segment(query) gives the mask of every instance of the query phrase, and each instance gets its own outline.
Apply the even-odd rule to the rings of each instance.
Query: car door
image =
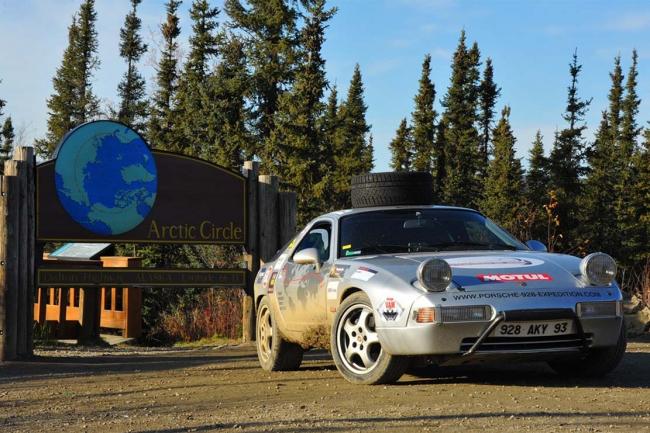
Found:
[[[329,271],[331,267],[333,250],[332,243],[332,223],[328,220],[315,222],[300,240],[280,272],[281,277],[276,280],[277,289],[282,291],[283,304],[280,310],[286,325],[289,329],[301,331],[326,322],[326,288]],[[320,262],[319,266],[312,264],[296,264],[293,259],[296,253],[307,248],[314,248],[318,251]]]

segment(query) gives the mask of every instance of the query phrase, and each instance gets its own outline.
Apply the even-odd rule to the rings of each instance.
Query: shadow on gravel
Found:
[[[89,356],[37,356],[28,361],[8,363],[0,367],[0,382],[16,380],[25,381],[58,376],[69,377],[102,374],[161,371],[208,365],[212,365],[215,370],[221,369],[219,364],[247,361],[257,361],[257,357],[249,353],[232,355],[224,355],[204,353],[142,355],[126,354],[121,355]],[[235,370],[259,368],[255,365],[225,365],[222,369]]]
[[[469,383],[492,385],[528,386],[543,387],[591,387],[602,388],[611,387],[634,388],[650,388],[650,353],[628,352],[617,369],[605,377],[593,379],[569,378],[557,375],[544,363],[508,364],[504,366],[497,364],[488,364],[446,367],[439,367],[435,366],[413,370],[395,385],[402,386],[424,384]]]

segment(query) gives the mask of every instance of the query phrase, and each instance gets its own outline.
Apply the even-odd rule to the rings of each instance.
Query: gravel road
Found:
[[[340,378],[326,352],[309,353],[300,371],[270,374],[259,369],[252,346],[241,346],[184,350],[124,348],[103,349],[39,350],[35,361],[0,365],[0,432],[57,432],[61,431],[116,432],[319,432],[377,431],[396,432],[428,431],[461,432],[650,432],[650,339],[631,343],[622,365],[608,378],[597,381],[562,380],[543,365],[489,366],[439,369],[420,376],[406,375],[396,386],[353,386]]]

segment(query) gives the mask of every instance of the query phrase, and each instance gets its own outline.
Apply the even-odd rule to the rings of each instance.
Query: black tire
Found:
[[[433,178],[431,174],[426,172],[386,172],[382,173],[370,173],[352,177],[351,188],[351,200],[353,208],[359,208],[381,206],[410,205],[425,205],[433,203]]]
[[[372,306],[366,294],[362,292],[357,292],[346,298],[337,310],[332,327],[330,347],[335,365],[344,378],[352,383],[372,385],[396,382],[404,373],[409,365],[409,358],[404,356],[396,356],[386,353],[378,342],[369,343],[365,349],[367,353],[374,352],[374,355],[367,355],[372,362],[366,367],[361,358],[357,358],[362,367],[345,358],[346,347],[356,344],[363,350],[364,338],[374,331],[374,315]],[[360,331],[357,338],[354,342],[344,328],[349,319],[357,331],[357,326],[362,326],[366,333]],[[354,323],[354,316],[358,309],[360,313],[365,312],[365,316],[355,316],[358,322]],[[361,324],[361,317],[366,317],[367,321]],[[373,351],[369,350],[372,343]],[[376,332],[374,332],[373,340],[376,336]]]
[[[298,344],[292,343],[284,339],[280,333],[270,305],[266,296],[259,303],[256,325],[256,344],[258,359],[262,368],[267,371],[291,371],[299,368],[303,358],[304,351]],[[262,335],[270,329],[271,334]]]
[[[622,359],[625,353],[627,344],[626,333],[624,324],[621,324],[621,329],[617,345],[610,347],[590,349],[583,357],[568,359],[562,359],[548,362],[549,366],[558,374],[569,377],[594,378],[605,376],[616,368]]]

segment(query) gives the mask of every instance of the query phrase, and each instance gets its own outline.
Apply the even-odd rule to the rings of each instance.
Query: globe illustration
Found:
[[[117,235],[130,231],[142,222],[150,212],[155,201],[157,192],[157,171],[154,158],[144,140],[134,131],[122,124],[110,121],[95,121],[81,125],[66,135],[58,147],[55,165],[55,181],[58,197],[63,207],[72,218],[87,230],[100,235]]]

